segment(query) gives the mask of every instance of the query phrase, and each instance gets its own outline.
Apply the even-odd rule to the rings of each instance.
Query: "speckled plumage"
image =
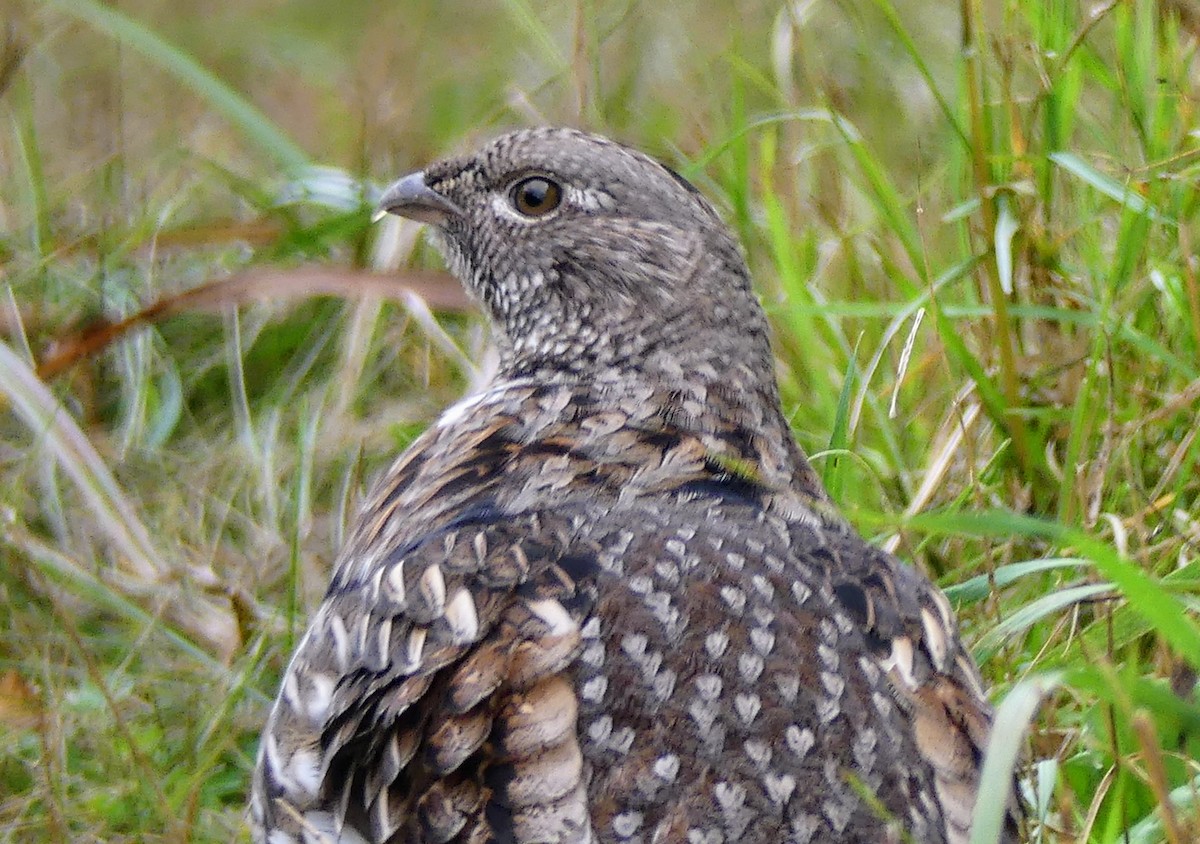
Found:
[[[568,129],[519,131],[398,183],[383,198],[384,209],[428,221],[452,268],[492,319],[502,364],[489,388],[449,409],[375,485],[336,564],[329,592],[297,650],[264,732],[250,806],[256,837],[265,842],[684,842],[966,842],[990,715],[976,669],[959,640],[948,603],[926,578],[860,539],[834,512],[780,412],[765,322],[736,242],[711,206],[686,182],[653,160],[610,141]],[[559,204],[537,217],[518,211],[514,191],[530,177],[559,187]]]

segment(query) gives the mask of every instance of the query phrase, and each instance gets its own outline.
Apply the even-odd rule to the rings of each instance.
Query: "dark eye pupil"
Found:
[[[539,177],[533,177],[522,180],[515,186],[513,194],[513,201],[517,210],[528,216],[540,216],[553,210],[559,205],[561,198],[561,191],[558,185],[547,179]]]

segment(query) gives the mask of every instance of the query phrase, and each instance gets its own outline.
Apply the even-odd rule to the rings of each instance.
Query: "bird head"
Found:
[[[541,128],[504,134],[472,154],[443,161],[398,180],[382,195],[380,210],[429,223],[452,271],[483,304],[499,332],[503,368],[587,371],[630,363],[643,366],[655,355],[677,356],[688,347],[724,346],[721,337],[765,347],[765,322],[751,289],[745,264],[735,240],[711,204],[684,178],[648,156],[607,139],[571,129]]]

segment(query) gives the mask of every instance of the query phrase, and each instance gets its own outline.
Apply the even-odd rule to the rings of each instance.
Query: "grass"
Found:
[[[0,771],[0,841],[228,841],[242,836],[246,783],[267,700],[327,581],[329,564],[366,483],[447,404],[478,380],[485,336],[452,281],[414,268],[438,266],[408,226],[369,226],[370,186],[515,124],[570,122],[615,135],[671,161],[720,203],[742,239],[774,326],[781,384],[793,428],[839,503],[866,534],[921,566],[949,592],[999,706],[989,794],[1018,758],[1035,842],[1200,841],[1200,271],[1197,13],[1193,0],[1117,0],[1084,6],[1065,0],[964,0],[957,6],[893,0],[778,5],[505,2],[482,13],[473,3],[326,4],[209,3],[204,18],[173,15],[169,3],[9,2],[0,54]]]

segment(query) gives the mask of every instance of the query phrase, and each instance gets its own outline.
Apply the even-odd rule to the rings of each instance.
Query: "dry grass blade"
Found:
[[[158,580],[165,572],[146,529],[123,494],[102,458],[46,386],[20,357],[7,344],[0,344],[0,387],[33,434],[53,455],[83,493],[92,512],[97,516],[127,570],[136,577],[146,580]]]
[[[277,243],[285,233],[285,227],[279,221],[267,218],[247,221],[220,219],[204,223],[193,223],[183,227],[166,229],[152,228],[134,240],[133,253],[140,255],[161,254],[165,252],[180,252],[207,247],[226,247],[234,243],[254,247],[266,247]],[[57,240],[51,246],[58,257],[80,254],[91,255],[102,254],[106,245],[104,235],[97,233],[81,237]]]
[[[43,712],[42,702],[28,682],[20,673],[13,669],[9,669],[0,674],[0,724],[15,730],[31,729],[36,727],[40,722]]]
[[[967,401],[971,390],[969,386],[957,397],[938,436],[940,444],[934,449],[920,486],[904,510],[906,516],[912,516],[922,511],[933,499],[955,460],[961,458],[960,451],[967,436],[979,417],[982,407],[977,401]],[[898,533],[888,538],[882,545],[889,553],[897,553],[902,536]]]
[[[165,587],[176,581],[176,576],[151,541],[149,533],[102,458],[84,433],[27,363],[6,344],[0,342],[0,392],[7,398],[33,435],[50,453],[75,484],[90,515],[109,544],[120,568],[112,573],[114,585],[130,594],[162,596]],[[190,596],[185,600],[168,598],[168,617],[181,628],[224,655],[231,654],[239,644],[237,627],[227,602],[202,601]]]
[[[1149,715],[1142,709],[1133,714],[1132,726],[1143,754],[1143,760],[1150,786],[1158,800],[1165,836],[1169,844],[1182,844],[1186,840],[1181,830],[1170,799],[1167,775],[1154,724]]]
[[[22,38],[16,33],[16,26],[13,21],[9,21],[6,26],[4,43],[0,51],[0,95],[7,91],[16,77],[17,71],[29,51],[27,46]]]
[[[412,271],[397,275],[343,269],[314,267],[289,270],[254,270],[202,285],[155,302],[137,313],[120,321],[95,324],[55,344],[37,368],[38,378],[52,379],[79,361],[91,356],[135,328],[186,312],[219,310],[227,306],[268,299],[275,301],[323,295],[347,298],[376,297],[411,303],[414,297],[435,310],[458,311],[467,309],[470,303],[463,289],[452,277],[445,273]]]
[[[1193,408],[1200,408],[1200,379],[1196,379],[1190,383],[1180,392],[1164,397],[1160,407],[1126,424],[1124,432],[1127,436],[1148,425],[1160,422],[1180,413]]]

